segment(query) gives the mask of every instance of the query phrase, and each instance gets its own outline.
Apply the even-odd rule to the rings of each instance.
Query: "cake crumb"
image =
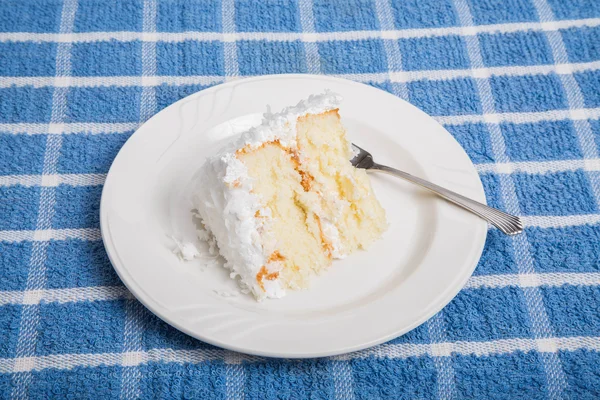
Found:
[[[171,251],[177,255],[180,260],[185,261],[190,261],[201,256],[197,248],[193,243],[189,242],[184,242],[180,241],[171,235],[170,237],[175,243],[176,247]]]
[[[236,297],[240,295],[240,293],[239,291],[231,290],[232,291],[226,290],[220,290],[214,289],[213,292],[222,297],[228,298],[231,297]]]

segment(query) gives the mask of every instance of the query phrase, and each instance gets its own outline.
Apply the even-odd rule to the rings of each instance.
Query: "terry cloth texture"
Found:
[[[600,1],[594,0],[120,0],[4,0],[0,6],[0,398],[145,398],[268,399],[332,398],[341,399],[531,399],[600,399]],[[118,150],[141,123],[176,100],[207,87],[242,76],[306,72],[342,76],[379,87],[418,106],[441,122],[467,151],[482,177],[489,204],[522,216],[527,226],[525,234],[509,238],[490,228],[482,259],[469,283],[445,309],[419,328],[386,344],[346,356],[302,361],[264,359],[236,354],[196,341],[161,322],[130,296],[113,271],[99,235],[99,201],[105,176]]]

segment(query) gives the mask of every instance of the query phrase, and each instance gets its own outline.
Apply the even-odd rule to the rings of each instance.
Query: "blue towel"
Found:
[[[600,1],[592,0],[79,0],[5,0],[0,6],[0,398],[76,398],[379,399],[600,398]],[[159,320],[132,298],[113,271],[100,239],[98,214],[102,185],[109,167],[120,147],[143,121],[178,99],[230,78],[279,73],[328,73],[371,84],[409,101],[437,118],[466,150],[480,173],[489,204],[522,216],[528,227],[523,235],[509,238],[490,228],[485,251],[472,279],[447,307],[422,326],[386,344],[345,356],[301,361],[268,359],[239,355],[192,339]]]

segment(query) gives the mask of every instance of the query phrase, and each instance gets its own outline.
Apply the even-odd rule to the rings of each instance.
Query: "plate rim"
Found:
[[[472,254],[468,273],[449,290],[433,304],[428,304],[428,311],[409,325],[395,332],[385,335],[381,335],[370,341],[329,351],[295,353],[291,352],[285,354],[275,351],[249,349],[202,335],[188,328],[174,319],[169,319],[161,315],[158,304],[152,304],[152,299],[145,296],[140,288],[125,275],[126,270],[115,255],[116,251],[115,246],[108,232],[108,221],[106,212],[107,190],[115,174],[113,168],[117,159],[122,156],[126,147],[132,143],[132,139],[139,137],[143,132],[142,128],[159,116],[164,111],[186,101],[202,92],[216,91],[245,82],[279,79],[313,79],[330,81],[378,90],[383,94],[392,98],[396,101],[402,101],[411,107],[426,115],[446,132],[451,140],[455,142],[462,153],[468,159],[482,193],[485,193],[481,179],[472,161],[462,146],[435,118],[411,103],[379,88],[359,82],[333,76],[309,74],[273,74],[233,80],[209,87],[193,93],[159,111],[138,127],[134,133],[128,138],[113,160],[106,176],[102,191],[100,205],[100,228],[103,244],[112,266],[122,282],[135,298],[157,317],[169,325],[194,338],[220,348],[250,355],[273,358],[295,358],[299,359],[334,356],[353,352],[370,348],[406,334],[424,323],[448,305],[464,287],[476,268],[485,247],[488,229],[487,222],[481,219],[477,225],[486,227],[481,236],[480,243]],[[480,201],[486,204],[485,195]]]

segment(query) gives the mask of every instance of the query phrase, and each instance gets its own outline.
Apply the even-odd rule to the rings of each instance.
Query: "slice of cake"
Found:
[[[320,272],[330,265],[333,258],[342,258],[358,249],[364,249],[381,236],[387,226],[384,210],[376,199],[365,171],[353,167],[349,162],[352,152],[338,113],[339,96],[330,92],[303,101],[278,113],[266,113],[261,125],[246,132],[237,141],[206,161],[197,175],[198,186],[194,202],[205,227],[215,237],[221,254],[227,261],[225,265],[231,272],[231,277],[239,280],[243,290],[251,292],[258,300],[283,297],[288,289],[306,288],[312,274]]]

